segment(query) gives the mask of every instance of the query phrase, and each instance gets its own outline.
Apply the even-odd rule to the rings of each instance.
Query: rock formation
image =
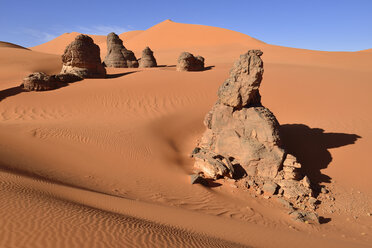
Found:
[[[153,67],[157,67],[157,63],[155,57],[153,55],[153,51],[148,47],[147,47],[143,50],[142,55],[142,56],[139,60],[139,67],[142,68]]]
[[[74,74],[67,73],[67,74],[48,75],[42,72],[35,72],[24,78],[22,83],[20,87],[28,91],[41,91],[52,90],[63,86],[69,83],[71,83],[77,81],[82,80],[82,78]]]
[[[218,100],[206,116],[204,122],[207,129],[192,154],[195,159],[194,170],[200,175],[206,178],[215,179],[222,177],[229,177],[245,181],[246,187],[252,188],[259,194],[263,193],[269,196],[276,194],[298,204],[299,198],[303,204],[303,209],[312,210],[316,207],[308,202],[313,195],[309,179],[300,175],[301,165],[293,155],[286,153],[282,147],[279,132],[279,124],[273,113],[262,105],[259,90],[264,70],[261,58],[262,52],[258,50],[250,50],[245,54],[241,55],[232,68],[229,77],[218,90]],[[298,215],[304,220],[313,215],[302,212]]]
[[[186,52],[182,52],[177,61],[177,68],[176,66],[177,71],[199,71],[204,70],[204,58],[200,56],[198,56],[194,57],[193,54]]]
[[[100,50],[99,46],[94,43],[92,38],[86,35],[81,34],[76,37],[74,41],[69,44],[66,48],[62,57],[63,66],[60,74],[68,73],[72,73],[84,78],[100,78],[106,76],[106,71],[101,62],[100,55]]]
[[[107,54],[104,60],[104,64],[106,67],[125,68],[137,68],[138,66],[138,62],[133,52],[129,50],[127,50],[123,44],[123,42],[119,37],[119,36],[112,32],[112,33],[108,34],[107,39]]]
[[[58,88],[58,84],[59,82],[53,77],[46,74],[42,72],[37,72],[31,74],[24,78],[20,88],[22,88],[28,91],[43,91],[50,90]]]

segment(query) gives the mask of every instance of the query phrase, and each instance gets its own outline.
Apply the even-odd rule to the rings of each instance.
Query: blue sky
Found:
[[[120,1],[104,0],[98,1],[92,0],[88,1],[72,0],[55,1],[29,0],[16,1],[0,0],[0,40],[10,42],[29,47],[43,43],[66,32],[74,31],[90,34],[106,34],[113,31],[119,33],[131,30],[143,30],[167,19],[171,19],[176,22],[198,24],[221,27],[241,32],[271,44],[308,49],[334,51],[353,51],[372,48],[372,0],[250,0],[234,1],[206,0],[170,1],[166,0],[148,1],[124,0]]]

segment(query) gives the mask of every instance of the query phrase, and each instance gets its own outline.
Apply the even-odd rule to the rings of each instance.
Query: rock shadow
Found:
[[[289,154],[293,154],[302,165],[303,174],[307,174],[314,187],[319,190],[319,184],[324,182],[326,183],[330,183],[331,179],[328,175],[322,174],[321,170],[327,168],[332,161],[332,157],[329,149],[340,147],[353,144],[361,137],[355,134],[339,133],[326,133],[322,128],[311,128],[303,124],[286,124],[280,126],[280,133],[283,146]]]
[[[14,87],[3,90],[0,91],[0,102],[8,97],[14,96],[23,92],[27,92],[22,88],[23,87],[17,86],[15,87]]]
[[[138,72],[136,71],[131,71],[129,72],[122,73],[112,74],[107,74],[106,77],[108,79],[117,78],[127,75]]]
[[[203,71],[211,70],[211,69],[215,67],[216,66],[208,66],[206,67],[205,67]]]

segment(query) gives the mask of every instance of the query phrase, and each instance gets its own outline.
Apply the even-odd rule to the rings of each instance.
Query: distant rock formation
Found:
[[[142,56],[139,60],[139,67],[142,68],[153,67],[157,67],[157,62],[153,54],[153,51],[148,47],[147,47],[143,50],[142,55]]]
[[[28,91],[43,91],[52,90],[63,86],[69,83],[82,80],[82,78],[77,75],[69,73],[66,74],[48,75],[42,72],[36,72],[31,74],[24,78],[22,83],[20,87]]]
[[[182,52],[177,61],[177,68],[176,66],[177,71],[200,71],[204,70],[204,58],[200,56],[198,56],[194,57],[194,55],[190,53],[186,52]]]
[[[307,177],[300,174],[301,164],[297,162],[296,158],[283,150],[279,134],[279,124],[273,113],[262,105],[259,90],[264,70],[261,58],[262,52],[258,50],[250,50],[245,54],[241,55],[232,68],[229,77],[218,90],[218,100],[209,113],[205,117],[204,123],[207,128],[192,155],[195,159],[194,170],[200,175],[206,178],[215,179],[219,177],[227,177],[246,180],[246,187],[254,188],[255,192],[263,192],[269,195],[278,194],[292,201],[300,199],[304,209],[314,210],[314,201],[308,204],[308,200],[312,195],[311,183]],[[313,215],[305,213],[300,214],[304,220]]]
[[[106,67],[125,68],[137,68],[138,66],[138,62],[133,52],[129,50],[127,50],[123,44],[123,42],[119,37],[119,36],[112,32],[112,33],[108,34],[107,37],[107,54],[103,62]]]
[[[94,43],[92,38],[86,35],[81,34],[76,37],[74,41],[69,44],[66,48],[64,53],[62,56],[63,68],[62,66],[61,74],[68,73],[72,73],[84,78],[101,78],[106,76],[106,71],[101,62],[100,55],[100,50],[99,46]]]

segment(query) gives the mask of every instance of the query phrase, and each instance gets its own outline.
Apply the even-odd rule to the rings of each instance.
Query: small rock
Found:
[[[283,205],[285,207],[289,209],[292,209],[292,207],[291,203],[281,198],[277,198],[277,201]]]
[[[262,194],[262,190],[258,189],[257,189],[256,193],[257,195],[261,195]]]
[[[328,190],[324,187],[321,188],[321,193],[325,194],[328,193]]]
[[[266,195],[262,197],[265,199],[270,199],[270,196]]]
[[[267,181],[263,186],[263,191],[268,194],[270,195],[274,195],[275,194],[278,187],[279,186],[275,183],[271,181]]]
[[[310,197],[309,200],[309,204],[313,205],[316,204],[317,200],[316,198],[312,197]]]
[[[198,174],[193,174],[190,176],[191,180],[191,184],[201,184],[205,186],[208,186],[208,181],[202,177]]]
[[[254,180],[247,180],[247,184],[252,187],[255,185],[255,184]]]
[[[372,216],[372,213],[367,213],[367,216]]]
[[[281,187],[278,191],[279,196],[280,195],[283,195],[284,191]]]
[[[301,181],[303,186],[307,188],[310,188],[311,184],[311,183],[308,177],[306,176],[301,180],[303,181]]]

